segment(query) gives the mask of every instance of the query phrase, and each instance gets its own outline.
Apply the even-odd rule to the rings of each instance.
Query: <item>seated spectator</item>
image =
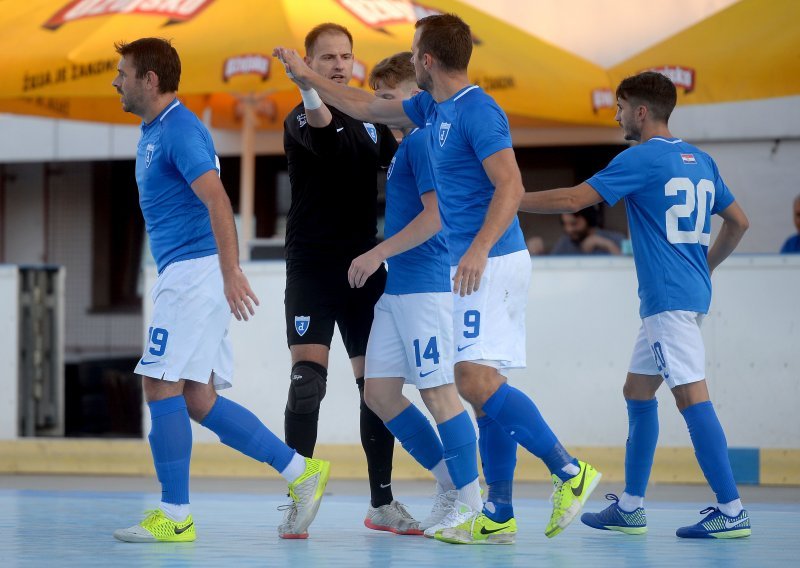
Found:
[[[793,219],[798,232],[787,239],[779,252],[782,254],[796,254],[800,253],[800,195],[798,195],[793,202]]]
[[[565,234],[557,241],[550,253],[552,255],[622,255],[621,244],[626,237],[620,233],[603,229],[598,226],[599,209],[595,207],[590,207],[572,214],[561,214],[561,223]]]

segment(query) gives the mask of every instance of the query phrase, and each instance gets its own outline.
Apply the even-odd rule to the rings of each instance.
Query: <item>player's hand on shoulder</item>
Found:
[[[362,288],[370,276],[376,272],[383,262],[383,259],[372,250],[354,258],[348,271],[348,281],[351,288]]]
[[[224,288],[224,292],[232,313],[237,320],[249,321],[249,316],[255,315],[255,306],[260,305],[257,297],[251,288],[247,279],[240,267],[238,267],[223,272]]]
[[[486,266],[488,258],[487,255],[471,247],[465,253],[460,260],[453,278],[453,292],[462,296],[468,295],[478,290],[482,276]]]

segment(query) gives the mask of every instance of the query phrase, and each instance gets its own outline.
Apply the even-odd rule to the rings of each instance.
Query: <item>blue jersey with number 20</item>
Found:
[[[617,155],[608,166],[587,181],[611,206],[624,197],[628,217],[634,258],[639,282],[640,316],[644,318],[664,311],[681,310],[708,313],[711,297],[711,284],[707,260],[711,228],[710,216],[724,210],[734,201],[734,197],[720,176],[716,165],[710,156],[682,140],[654,137],[646,142],[630,148]]]

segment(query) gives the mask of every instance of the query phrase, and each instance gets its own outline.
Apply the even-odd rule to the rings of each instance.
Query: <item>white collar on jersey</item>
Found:
[[[659,141],[670,144],[675,144],[680,143],[683,141],[681,139],[669,140],[659,136],[657,136],[650,139],[651,140]]]
[[[471,86],[466,88],[452,100],[456,101],[462,97],[467,93],[470,91],[479,87],[478,85],[473,85]]]
[[[162,114],[159,120],[161,121],[165,118],[168,113],[181,104],[179,100],[176,99]]]

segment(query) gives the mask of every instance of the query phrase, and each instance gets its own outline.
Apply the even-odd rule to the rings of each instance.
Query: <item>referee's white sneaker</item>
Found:
[[[407,510],[404,505],[394,499],[391,503],[377,507],[370,506],[363,524],[369,528],[375,530],[386,531],[402,535],[423,535],[420,524]]]

